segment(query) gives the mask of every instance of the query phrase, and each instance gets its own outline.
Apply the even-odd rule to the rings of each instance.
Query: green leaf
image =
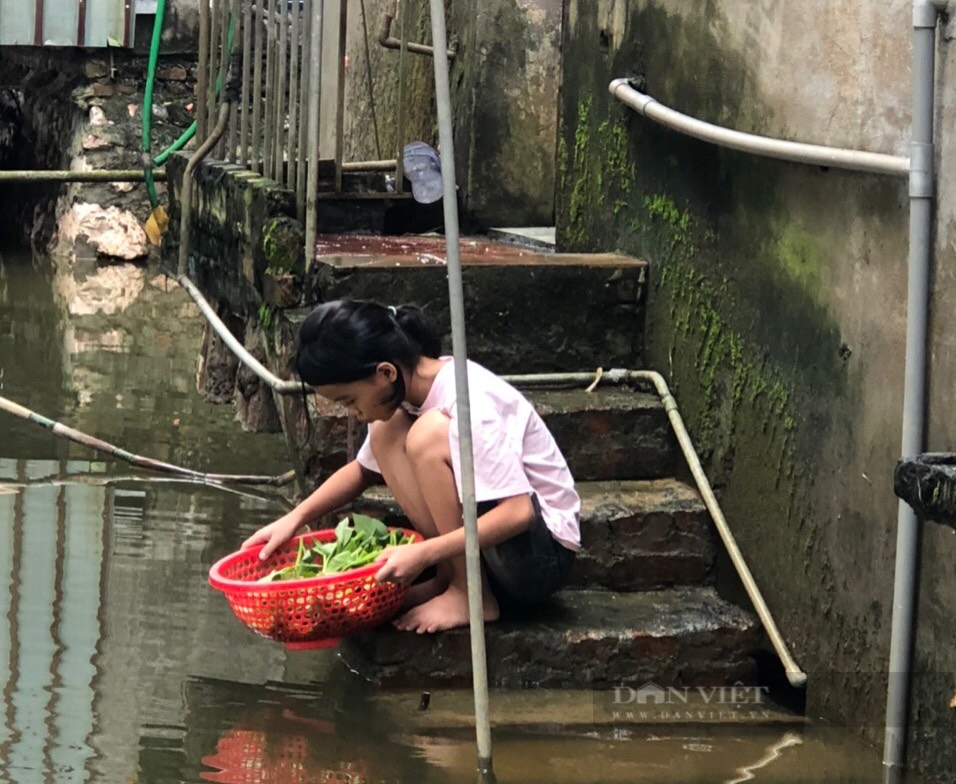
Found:
[[[354,526],[356,531],[368,537],[376,539],[384,536],[388,537],[388,529],[382,521],[365,515],[355,514],[353,516]]]
[[[354,532],[354,530],[349,524],[348,518],[344,518],[335,528],[336,540],[343,546],[347,544],[351,538]]]

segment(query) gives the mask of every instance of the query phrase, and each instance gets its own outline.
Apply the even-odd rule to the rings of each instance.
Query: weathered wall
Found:
[[[0,154],[2,169],[135,169],[142,166],[142,105],[147,66],[146,58],[127,51],[117,51],[110,59],[105,52],[55,48],[7,47],[0,50],[0,96],[7,96],[4,116],[16,115],[6,147]],[[20,182],[0,185],[0,231],[7,242],[30,242],[45,247],[54,236],[58,221],[78,204],[94,204],[121,211],[129,226],[144,222],[151,212],[144,185],[135,183],[69,184]],[[186,57],[163,57],[157,69],[152,129],[153,149],[157,154],[180,135],[193,119],[190,112],[194,67]],[[141,234],[130,242],[138,251],[106,254],[128,258],[145,255],[145,236]],[[165,185],[156,183],[161,202],[165,200]],[[64,242],[67,255],[73,250],[73,237]]]
[[[809,673],[808,712],[857,726],[876,745],[881,744],[891,617],[897,506],[891,475],[900,450],[906,304],[907,198],[905,181],[778,162],[717,149],[655,126],[611,99],[606,88],[614,77],[644,77],[648,94],[680,111],[747,132],[905,155],[909,118],[910,5],[900,0],[854,4],[761,2],[646,0],[567,0],[557,219],[559,244],[568,250],[618,249],[646,257],[652,266],[648,305],[648,364],[670,376],[739,542],[798,660]],[[912,761],[938,777],[954,768],[956,713],[949,706],[956,684],[952,621],[956,606],[956,540],[942,527],[926,525],[916,669],[922,671],[915,689]],[[945,35],[939,49],[940,202],[934,273],[928,448],[945,452],[956,448],[956,339],[948,316],[956,302],[954,263],[956,142],[950,134],[956,107],[948,98],[955,68]]]
[[[448,37],[458,51],[450,64],[457,170],[464,208],[483,226],[551,225],[553,220],[555,147],[557,135],[557,99],[560,77],[561,0],[500,0],[480,2],[446,2]],[[385,12],[395,12],[392,0],[370,0],[366,4],[370,60],[366,56],[361,11],[350,16],[346,133],[349,158],[359,160],[395,157],[403,142],[420,139],[435,145],[438,137],[434,89],[434,66],[430,57],[407,53],[408,73],[404,96],[406,131],[402,140],[398,140],[399,51],[382,47],[377,41]],[[431,24],[427,2],[411,6],[408,41],[431,44]],[[391,37],[401,38],[402,15],[392,23]]]

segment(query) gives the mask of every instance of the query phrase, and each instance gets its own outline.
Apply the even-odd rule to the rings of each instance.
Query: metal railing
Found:
[[[316,210],[322,197],[342,193],[344,175],[354,172],[395,172],[394,192],[403,194],[402,150],[408,140],[406,101],[409,91],[410,53],[433,55],[432,47],[407,41],[413,22],[413,3],[395,0],[394,12],[386,13],[383,31],[374,42],[386,49],[395,49],[397,94],[395,134],[382,155],[372,88],[369,28],[364,1],[361,6],[370,105],[375,132],[377,160],[346,161],[346,70],[350,17],[348,0],[201,0],[200,5],[197,123],[198,138],[204,139],[217,121],[217,112],[232,53],[241,53],[240,95],[232,108],[227,133],[211,152],[212,156],[247,168],[277,182],[295,193],[298,217],[306,226],[306,263],[310,263],[317,233]],[[398,20],[397,38],[391,35],[393,18]],[[449,59],[455,56],[455,47],[446,48]]]

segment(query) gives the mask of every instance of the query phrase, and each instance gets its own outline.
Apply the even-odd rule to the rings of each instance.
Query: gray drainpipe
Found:
[[[910,200],[907,324],[902,436],[902,458],[913,458],[923,450],[926,418],[926,353],[930,271],[933,239],[934,154],[933,139],[936,27],[946,3],[939,0],[915,0],[913,7],[913,72],[909,194]],[[898,509],[897,542],[884,743],[884,780],[887,784],[902,781],[904,774],[919,573],[921,530],[915,511],[901,498]]]

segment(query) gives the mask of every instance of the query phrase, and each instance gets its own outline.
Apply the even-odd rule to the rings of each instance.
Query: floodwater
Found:
[[[428,710],[419,710],[420,693],[380,691],[352,677],[333,651],[291,652],[249,633],[205,581],[209,565],[286,507],[281,495],[219,489],[149,475],[0,411],[0,613],[9,621],[0,632],[0,784],[251,782],[280,784],[475,781],[476,746],[469,724],[470,694],[433,690]],[[241,432],[230,408],[207,405],[196,395],[194,377],[202,323],[184,293],[148,272],[114,269],[106,293],[85,281],[61,281],[23,254],[5,253],[0,264],[0,395],[128,450],[202,471],[277,474],[289,467],[283,438]],[[815,727],[781,714],[755,725],[727,715],[702,725],[683,720],[641,722],[629,714],[609,722],[593,708],[604,695],[538,692],[493,695],[495,771],[500,782],[848,782],[880,782],[879,751],[857,743],[849,730]]]

